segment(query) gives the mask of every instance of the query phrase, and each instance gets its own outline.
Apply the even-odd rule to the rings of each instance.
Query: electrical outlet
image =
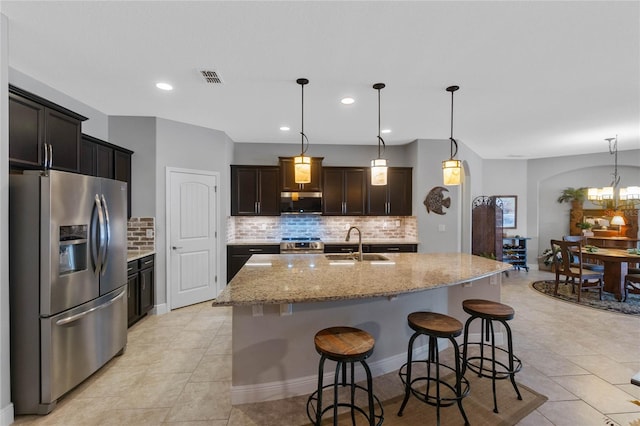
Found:
[[[444,224],[439,224],[438,227],[438,231],[441,232],[445,232],[446,230],[446,225]]]
[[[350,224],[348,223],[344,225],[344,230],[349,230],[350,226]]]
[[[147,229],[146,232],[146,237],[148,238],[152,238],[154,235],[154,230],[152,229]]]
[[[263,316],[263,305],[252,305],[252,316],[255,317],[259,317]]]

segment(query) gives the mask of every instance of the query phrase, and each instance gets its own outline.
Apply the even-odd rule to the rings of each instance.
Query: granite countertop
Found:
[[[151,249],[147,249],[149,250],[128,250],[127,255],[127,262],[139,259],[146,256],[153,254],[155,254],[155,250]]]
[[[511,269],[513,265],[463,253],[437,253],[429,254],[407,253],[383,253],[391,262],[378,262],[330,261],[322,254],[267,254],[253,255],[213,303],[213,305],[237,305],[280,304],[358,299],[377,297],[390,297],[402,294],[458,284],[486,277]]]

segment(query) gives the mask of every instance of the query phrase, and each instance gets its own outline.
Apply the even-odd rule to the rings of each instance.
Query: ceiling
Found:
[[[454,100],[454,137],[485,159],[536,158],[608,151],[604,138],[619,135],[619,150],[640,149],[640,3],[636,1],[500,2],[470,1],[357,2],[133,1],[1,1],[0,9],[9,21],[9,66],[109,115],[155,116],[225,131],[236,142],[300,143],[301,91],[295,80],[304,76],[311,81],[305,88],[304,127],[311,144],[377,144],[377,93],[371,86],[380,81],[387,85],[381,92],[381,124],[393,132],[382,136],[389,145],[405,144],[415,139],[448,139],[450,131],[451,96],[444,88],[459,84]],[[217,70],[224,83],[206,84],[199,70]],[[154,88],[157,81],[171,82],[175,89],[167,93]],[[348,107],[339,102],[345,95],[357,101]],[[288,133],[278,130],[283,124],[292,128]]]

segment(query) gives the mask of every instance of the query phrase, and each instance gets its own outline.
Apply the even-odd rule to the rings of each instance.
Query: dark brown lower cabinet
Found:
[[[128,326],[132,325],[143,317],[153,308],[154,302],[155,270],[154,271],[155,255],[150,255],[139,259],[128,262]]]
[[[259,244],[257,245],[227,245],[227,282],[228,284],[249,259],[254,254],[280,254],[280,248],[279,244]]]

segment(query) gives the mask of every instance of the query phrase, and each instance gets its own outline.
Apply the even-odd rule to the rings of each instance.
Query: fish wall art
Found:
[[[436,186],[430,190],[423,202],[425,206],[428,213],[432,212],[439,215],[444,215],[447,213],[442,208],[449,208],[451,204],[451,200],[449,196],[445,197],[444,191],[448,192],[448,189],[440,186]]]

